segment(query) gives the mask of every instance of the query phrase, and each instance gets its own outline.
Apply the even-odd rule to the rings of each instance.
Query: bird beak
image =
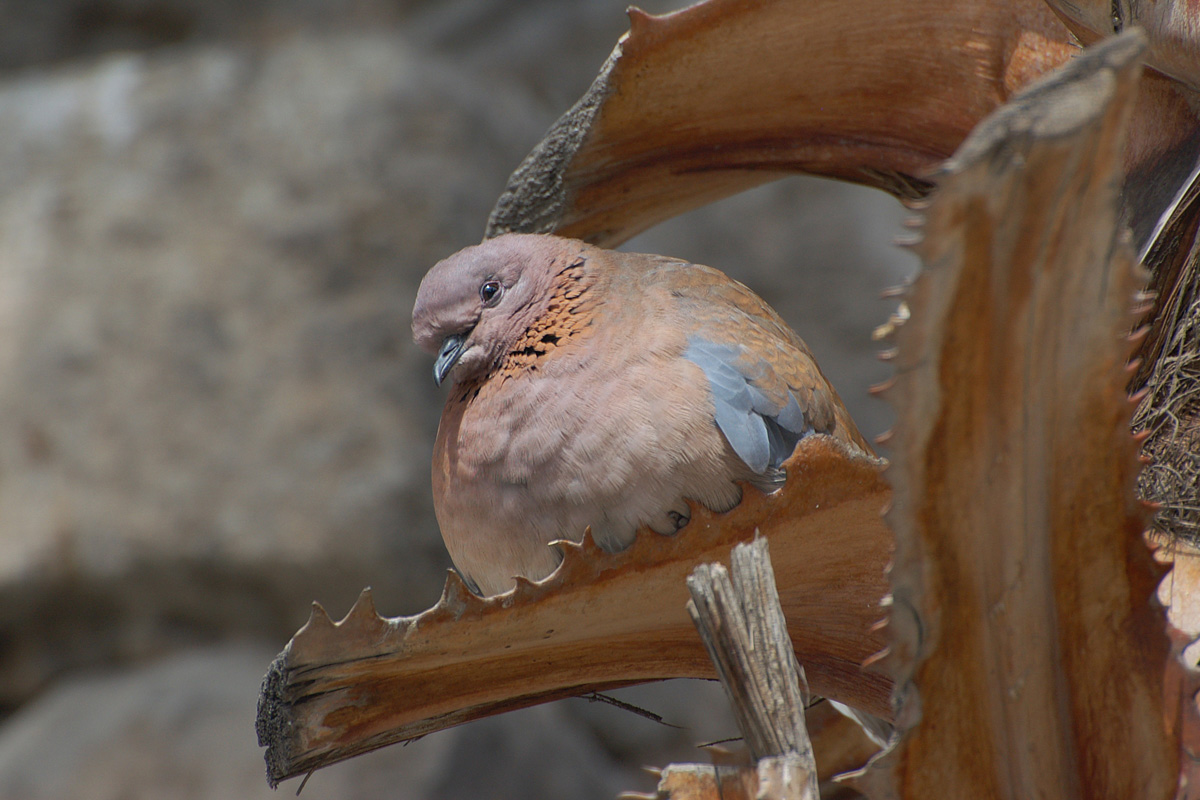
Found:
[[[443,342],[434,365],[433,374],[436,385],[440,386],[448,373],[457,362],[466,348],[465,343],[465,336],[461,334],[447,336]]]

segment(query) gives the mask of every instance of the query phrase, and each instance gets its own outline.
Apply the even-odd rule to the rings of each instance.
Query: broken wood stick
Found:
[[[731,553],[731,571],[720,564],[700,564],[686,580],[692,598],[686,605],[732,704],[739,728],[757,765],[758,797],[816,800],[819,796],[816,765],[804,718],[803,670],[797,662],[776,588],[766,539],[757,536],[753,542],[737,545]]]

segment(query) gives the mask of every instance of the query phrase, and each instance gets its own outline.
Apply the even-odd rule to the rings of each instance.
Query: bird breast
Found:
[[[733,454],[713,421],[713,407],[702,370],[679,356],[687,344],[681,337],[668,336],[639,345],[561,337],[538,355],[525,354],[479,384],[456,387],[443,412],[434,457],[435,510],[454,563],[489,593],[508,588],[484,586],[483,574],[545,576],[557,565],[558,554],[546,544],[557,539],[580,540],[589,525],[599,545],[614,551],[630,543],[638,526],[646,525],[662,533],[672,533],[687,521],[690,512],[685,497],[722,511],[741,499],[736,481],[749,478],[744,464]]]

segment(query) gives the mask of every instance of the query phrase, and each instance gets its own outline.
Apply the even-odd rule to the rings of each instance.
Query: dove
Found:
[[[755,293],[718,270],[667,257],[606,250],[575,240],[540,234],[505,234],[460,251],[432,266],[418,289],[411,326],[416,344],[435,357],[433,380],[451,384],[435,440],[432,471],[435,514],[453,565],[473,592],[488,596],[511,590],[518,576],[538,581],[553,572],[563,557],[554,540],[581,541],[588,528],[601,548],[614,553],[631,544],[639,527],[672,535],[688,524],[692,502],[721,513],[739,503],[745,483],[767,493],[779,489],[787,478],[783,465],[802,437],[823,434],[870,453],[841,401],[799,336]]]

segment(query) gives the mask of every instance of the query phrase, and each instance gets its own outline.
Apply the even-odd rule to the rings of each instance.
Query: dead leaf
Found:
[[[1149,602],[1162,571],[1154,567],[1142,537],[1145,515],[1133,492],[1139,465],[1129,423],[1132,407],[1125,391],[1132,298],[1139,283],[1117,218],[1126,129],[1137,97],[1144,38],[1134,32],[1095,46],[983,122],[949,162],[925,216],[924,239],[916,248],[925,265],[907,296],[912,318],[895,335],[897,378],[888,393],[898,415],[890,476],[897,494],[889,520],[897,535],[891,669],[898,686],[897,724],[909,732],[888,760],[895,797],[1016,797],[1163,798],[1172,794],[1177,773],[1175,733],[1164,728],[1164,676],[1169,652],[1161,612]]]
[[[922,177],[956,149],[974,125],[1024,84],[1066,60],[1075,50],[1066,29],[1040,1],[945,0],[914,4],[875,0],[708,0],[664,16],[652,16],[631,8],[631,30],[619,43],[590,90],[552,129],[516,172],[489,219],[487,237],[508,231],[553,232],[611,247],[672,216],[785,175],[802,172],[876,186],[908,198],[923,195],[929,187]]]

